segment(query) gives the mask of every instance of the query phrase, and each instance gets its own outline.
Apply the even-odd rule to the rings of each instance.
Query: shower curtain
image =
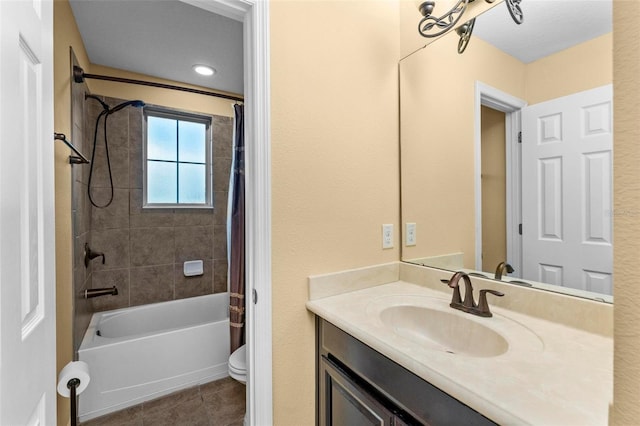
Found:
[[[245,188],[244,165],[244,105],[234,104],[235,115],[233,159],[232,163],[228,213],[229,247],[228,251],[229,271],[230,315],[230,351],[234,351],[244,343],[245,299]]]

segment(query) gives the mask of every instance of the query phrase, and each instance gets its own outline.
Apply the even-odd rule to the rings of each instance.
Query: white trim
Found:
[[[181,2],[192,5],[211,12],[243,23],[245,14],[251,5],[250,2],[234,0],[180,0]]]
[[[507,172],[507,260],[519,272],[521,261],[521,237],[513,227],[513,223],[520,223],[520,177],[519,173],[520,167],[520,147],[516,144],[518,133],[521,127],[519,110],[526,106],[527,102],[476,80],[475,89],[475,97],[474,172],[475,208],[475,270],[482,270],[482,207],[481,202],[482,198],[481,189],[481,106],[483,105],[506,113],[506,153],[508,161]]]
[[[244,75],[245,117],[245,184],[246,212],[245,216],[246,230],[246,301],[247,383],[246,425],[273,425],[272,372],[271,247],[271,169],[270,146],[270,114],[269,13],[268,0],[182,0],[186,3],[244,22]],[[258,294],[257,304],[253,303],[253,290]]]
[[[247,421],[249,425],[273,425],[272,373],[272,327],[271,274],[271,185],[270,124],[269,3],[265,1],[255,1],[245,16],[245,101],[246,139],[246,243],[247,309],[248,375]],[[254,289],[258,296],[257,304],[252,303]]]
[[[518,227],[522,222],[521,165],[521,143],[516,143],[518,139],[518,135],[521,131],[521,109],[506,114],[505,152],[507,165],[506,172],[506,224],[507,230],[506,234],[507,254],[507,259],[505,259],[514,269],[514,276],[522,277],[522,235],[519,234]]]

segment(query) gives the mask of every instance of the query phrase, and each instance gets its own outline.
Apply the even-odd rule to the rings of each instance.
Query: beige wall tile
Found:
[[[91,266],[94,271],[109,269],[120,269],[129,267],[130,263],[129,256],[129,229],[110,229],[108,230],[92,231],[90,246],[93,251],[105,253],[105,264],[102,264],[101,258],[96,258],[91,261]]]
[[[130,273],[130,305],[133,306],[172,300],[174,299],[174,264],[163,265],[135,268],[131,268]]]
[[[226,259],[217,259],[213,261],[213,279],[214,293],[226,292],[227,290],[228,264]]]
[[[213,225],[214,219],[214,211],[210,209],[175,209],[174,216],[175,226],[209,226]]]
[[[174,227],[174,209],[142,209],[142,201],[143,193],[142,189],[131,189],[130,191],[130,201],[129,205],[130,223],[130,228],[153,227]]]
[[[191,260],[209,260],[213,259],[214,236],[214,228],[209,226],[191,226],[187,227],[175,227],[175,262],[180,263]]]
[[[183,263],[176,263],[174,266],[174,271],[175,299],[179,299],[210,294],[213,292],[213,260],[207,260],[203,262],[203,275],[197,276],[185,277],[184,272]]]
[[[129,228],[129,189],[114,188],[113,193],[113,197],[110,204],[103,208],[97,208],[94,206],[91,210],[91,230],[101,230],[117,228]],[[95,202],[99,205],[106,205],[109,201],[111,197],[111,192],[110,188],[92,188],[92,196]]]
[[[130,230],[131,234],[131,266],[144,266],[170,264],[174,263],[175,244],[174,241],[174,228],[136,228]]]
[[[118,295],[108,295],[91,298],[90,300],[94,311],[102,311],[123,308],[129,306],[130,290],[130,284],[129,269],[119,269],[115,270],[96,271],[92,275],[92,289],[117,287],[118,291]]]
[[[113,147],[109,146],[109,156],[111,168],[111,174],[114,186],[117,188],[129,188],[129,149],[122,147]],[[103,142],[99,142],[94,158],[93,173],[91,179],[91,187],[110,187],[107,159]]]

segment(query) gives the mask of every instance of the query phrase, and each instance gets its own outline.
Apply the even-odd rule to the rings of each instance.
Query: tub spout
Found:
[[[84,298],[86,299],[100,296],[111,295],[118,295],[118,291],[116,286],[111,287],[113,288],[104,288],[90,289],[86,289],[84,292]]]

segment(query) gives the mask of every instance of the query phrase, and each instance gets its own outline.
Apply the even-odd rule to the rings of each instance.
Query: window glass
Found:
[[[148,116],[148,122],[147,145],[147,158],[157,160],[177,161],[176,126],[177,120],[169,119],[160,117]]]
[[[179,180],[179,203],[206,203],[206,198],[205,189],[201,183],[205,181],[206,175],[206,169],[204,164],[188,164],[180,163],[178,167],[180,179]]]
[[[212,150],[211,121],[208,117],[179,112],[167,109],[150,108],[145,110],[146,126],[145,154],[144,207],[212,207],[212,165],[211,154]]]
[[[176,203],[178,198],[177,195],[177,168],[175,163],[171,162],[148,161],[147,176],[147,199],[148,203]]]
[[[206,132],[206,127],[204,123],[189,122],[185,121],[180,121],[178,125],[179,139],[179,162],[185,162],[206,163],[206,140],[205,136]]]

